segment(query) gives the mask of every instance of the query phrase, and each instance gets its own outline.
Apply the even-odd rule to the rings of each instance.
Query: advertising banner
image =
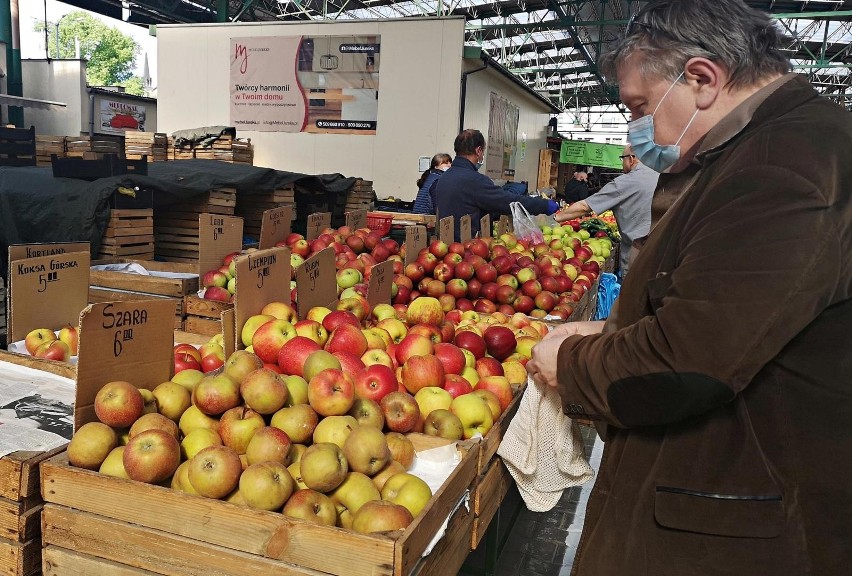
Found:
[[[100,117],[99,132],[103,133],[122,134],[126,131],[145,131],[146,108],[142,105],[106,100],[101,100],[99,113]]]
[[[619,157],[623,152],[624,147],[620,145],[608,144],[602,144],[590,142],[564,140],[561,145],[560,156],[560,163],[568,163],[580,166],[593,166],[611,168],[620,170],[622,167],[622,163]]]
[[[485,165],[485,174],[495,180],[513,180],[515,171],[515,155],[517,147],[517,133],[519,121],[519,107],[493,92],[490,95],[489,120],[489,126]]]
[[[289,36],[231,38],[230,84],[230,101],[231,123],[239,130],[375,135],[378,106],[380,36]]]

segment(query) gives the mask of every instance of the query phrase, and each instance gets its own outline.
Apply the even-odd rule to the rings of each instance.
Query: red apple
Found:
[[[390,431],[404,433],[412,431],[417,424],[420,417],[419,407],[416,401],[412,395],[405,392],[396,391],[390,393],[383,397],[380,403],[385,419],[386,426]]]
[[[460,374],[465,366],[465,358],[459,347],[453,344],[443,342],[434,345],[434,354],[441,362],[446,374]]]
[[[468,349],[476,358],[481,358],[485,356],[486,350],[486,346],[482,337],[471,331],[462,331],[455,334],[454,344],[460,348]]]
[[[314,352],[322,349],[318,343],[308,338],[301,336],[296,336],[284,343],[279,352],[277,359],[278,365],[286,375],[291,375],[293,374],[302,376],[305,362],[310,354]]]
[[[444,379],[443,388],[448,391],[453,398],[463,394],[471,393],[473,389],[467,379],[457,374],[446,374]]]
[[[354,389],[356,397],[369,399],[379,402],[388,394],[398,389],[398,384],[394,370],[384,365],[379,364],[375,364],[368,367],[355,377],[354,382]]]
[[[344,323],[340,325],[331,332],[329,339],[325,346],[325,350],[333,354],[340,351],[346,351],[355,354],[358,358],[365,353],[368,347],[366,338],[359,328],[353,325]]]
[[[321,416],[344,415],[349,411],[354,401],[354,384],[351,377],[339,369],[330,368],[321,371],[311,379],[308,385],[308,400],[311,407]]]
[[[424,387],[438,387],[442,386],[445,372],[441,361],[435,356],[430,354],[425,356],[412,356],[402,365],[401,372],[402,376],[401,381],[405,387],[410,393],[414,394]]]

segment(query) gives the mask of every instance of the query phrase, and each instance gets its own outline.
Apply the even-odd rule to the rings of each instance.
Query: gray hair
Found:
[[[635,62],[643,75],[672,81],[681,74],[687,61],[696,57],[707,58],[724,66],[730,74],[729,88],[739,88],[753,86],[768,77],[789,72],[791,68],[789,59],[783,51],[784,37],[780,29],[767,13],[750,8],[741,0],[653,0],[631,20],[626,37],[601,58],[599,65],[606,77],[617,78],[617,67],[640,52],[643,57]]]

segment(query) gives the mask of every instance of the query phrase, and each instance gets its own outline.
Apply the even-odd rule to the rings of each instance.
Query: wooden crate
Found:
[[[358,179],[351,189],[347,192],[345,209],[348,211],[364,209],[371,210],[374,208],[374,201],[375,194],[372,181]]]
[[[85,153],[108,154],[122,155],[122,150],[119,142],[111,140],[100,139],[96,137],[84,136],[65,136],[65,157],[72,158],[83,158]]]
[[[65,136],[36,135],[36,156],[37,166],[49,167],[52,166],[51,160],[51,156],[55,155],[60,158],[64,158],[66,153],[65,146]]]
[[[155,256],[159,259],[175,262],[191,263],[198,260],[199,244],[198,217],[202,213],[234,215],[236,203],[236,188],[221,188],[212,190],[183,202],[155,208],[154,213],[154,232]]]
[[[237,196],[235,215],[243,218],[243,226],[244,234],[256,237],[260,236],[263,211],[287,205],[295,205],[295,192],[293,184],[270,192],[254,193],[241,191]],[[296,216],[294,209],[293,219]]]
[[[175,308],[175,315],[179,317],[183,320],[185,316],[183,298],[179,297],[172,297],[149,293],[107,288],[96,286],[90,286],[88,293],[88,304],[103,302],[151,300],[154,299],[159,300],[166,299],[174,302]]]
[[[115,271],[97,270],[93,268],[90,272],[90,284],[94,286],[181,298],[197,292],[199,288],[199,280],[196,266],[178,263],[150,261],[135,259],[106,259],[93,261],[92,265],[123,263],[136,263],[144,267],[150,272],[167,272],[193,274],[191,278],[174,278],[150,275],[148,276]]]
[[[0,276],[0,340],[4,340],[7,329],[6,304],[6,290],[2,276]]]
[[[143,155],[147,157],[147,162],[164,161],[168,159],[168,145],[169,141],[168,137],[165,133],[143,132],[135,132],[125,131],[124,151],[125,157],[129,159],[142,159]]]
[[[133,256],[142,259],[152,259],[154,254],[153,209],[113,209],[111,211],[109,223],[102,239],[98,255],[102,257]]]
[[[471,535],[471,548],[476,550],[484,536],[486,531],[514,482],[514,480],[499,455],[493,459],[485,473],[479,476],[471,493],[471,511],[474,515],[473,528]]]
[[[41,564],[41,543],[40,538],[43,503],[40,493],[39,465],[43,461],[64,451],[62,447],[48,452],[19,451],[0,458],[0,574],[14,576],[27,576],[38,574]],[[9,363],[33,368],[68,378],[75,378],[75,369],[69,365],[0,351],[0,363]]]
[[[279,513],[252,510],[220,501],[201,498],[165,488],[111,477],[69,466],[65,454],[56,455],[42,465],[42,487],[46,502],[43,520],[43,542],[45,546],[45,574],[75,574],[56,570],[49,565],[51,561],[72,563],[67,554],[85,555],[91,567],[85,574],[158,574],[166,576],[242,576],[253,573],[314,576],[425,576],[455,574],[468,554],[474,516],[463,506],[457,506],[475,478],[478,444],[462,443],[462,461],[407,530],[387,534],[361,535],[347,530],[316,525],[285,517]],[[432,537],[454,509],[445,537],[427,557],[421,557]],[[418,450],[443,445],[447,441],[422,435],[411,435]],[[145,570],[149,572],[109,571],[110,563],[122,564],[121,570]]]
[[[204,299],[194,295],[189,295],[184,297],[184,308],[186,315],[184,322],[184,331],[189,333],[210,336],[220,333],[222,329],[220,316],[223,311],[233,308],[233,304]]]

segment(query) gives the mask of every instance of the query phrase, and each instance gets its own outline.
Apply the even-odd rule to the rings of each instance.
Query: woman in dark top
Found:
[[[451,166],[452,160],[450,154],[439,153],[432,158],[429,169],[425,171],[417,181],[418,193],[414,205],[413,212],[419,214],[435,214],[434,185],[442,174],[446,170]]]

